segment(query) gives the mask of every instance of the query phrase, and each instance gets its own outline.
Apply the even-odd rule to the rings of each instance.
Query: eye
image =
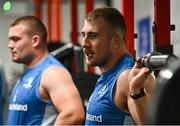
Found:
[[[15,42],[16,42],[21,39],[20,38],[20,37],[12,37],[9,39]]]
[[[93,32],[89,33],[88,37],[91,39],[93,39],[97,38],[98,34]]]
[[[84,37],[85,37],[85,33],[83,32],[81,32],[81,36]]]

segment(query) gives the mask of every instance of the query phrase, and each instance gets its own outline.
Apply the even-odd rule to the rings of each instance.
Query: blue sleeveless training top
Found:
[[[52,125],[54,122],[56,118],[57,114],[57,112],[54,107],[50,101],[43,101],[40,97],[38,90],[39,85],[42,74],[47,68],[53,65],[64,66],[52,56],[48,54],[48,56],[41,60],[35,67],[27,69],[18,81],[15,86],[13,90],[9,99],[9,109],[7,125]]]
[[[102,74],[98,80],[96,84],[95,88],[90,98],[87,106],[86,115],[86,120],[85,124],[88,125],[121,125],[125,124],[127,120],[131,120],[132,122],[132,119],[129,113],[126,113],[120,110],[119,109],[115,104],[113,100],[113,89],[116,83],[117,79],[121,72],[127,69],[131,69],[134,64],[134,60],[131,55],[127,54],[126,53],[115,65],[115,66],[108,71]]]

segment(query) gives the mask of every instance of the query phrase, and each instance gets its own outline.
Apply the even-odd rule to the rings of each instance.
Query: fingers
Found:
[[[144,68],[139,69],[139,70],[135,76],[134,74],[133,78],[132,76],[130,80],[129,78],[130,82],[129,80],[130,84],[130,89],[137,90],[138,88],[138,90],[144,87],[144,83],[150,74],[152,72],[147,68],[146,67]]]
[[[137,59],[134,66],[132,67],[140,69],[143,68],[147,68],[143,71],[148,74],[149,74],[153,71],[147,67],[142,63],[143,57],[142,58],[140,57],[138,58]]]
[[[138,60],[135,61],[135,63],[133,67],[135,68],[139,68],[139,69],[143,67],[145,67],[141,62],[142,59],[140,57],[136,59]]]
[[[148,68],[146,67],[142,68],[141,68],[140,72],[138,74],[139,76],[146,77],[150,75],[152,71]]]
[[[138,58],[135,63],[135,64],[131,70],[128,77],[130,84],[130,89],[136,90],[140,91],[138,90],[144,87],[144,84],[150,74],[151,74],[152,70],[147,67],[143,66],[141,62],[141,58]]]

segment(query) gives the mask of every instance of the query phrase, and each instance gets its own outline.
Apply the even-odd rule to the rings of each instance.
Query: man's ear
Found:
[[[120,46],[121,42],[121,37],[117,35],[114,35],[113,38],[113,48],[115,49],[120,48],[121,44]]]
[[[34,35],[32,39],[32,45],[33,47],[37,47],[40,43],[40,37],[38,35]]]

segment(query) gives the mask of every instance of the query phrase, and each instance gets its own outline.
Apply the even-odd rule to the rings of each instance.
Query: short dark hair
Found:
[[[13,20],[12,24],[9,26],[12,27],[21,23],[26,24],[27,26],[27,31],[28,35],[33,36],[34,34],[38,34],[41,38],[43,42],[47,43],[47,31],[45,26],[41,20],[37,17],[30,15],[26,15],[28,16],[24,16],[17,18],[14,22]]]
[[[113,29],[117,29],[120,30],[124,40],[125,40],[126,32],[126,25],[124,16],[122,15],[118,9],[109,7],[101,7],[103,8],[98,8],[94,10],[93,10],[86,15],[85,19],[89,22],[93,22],[94,20],[101,19],[105,21],[107,23],[111,25]]]

